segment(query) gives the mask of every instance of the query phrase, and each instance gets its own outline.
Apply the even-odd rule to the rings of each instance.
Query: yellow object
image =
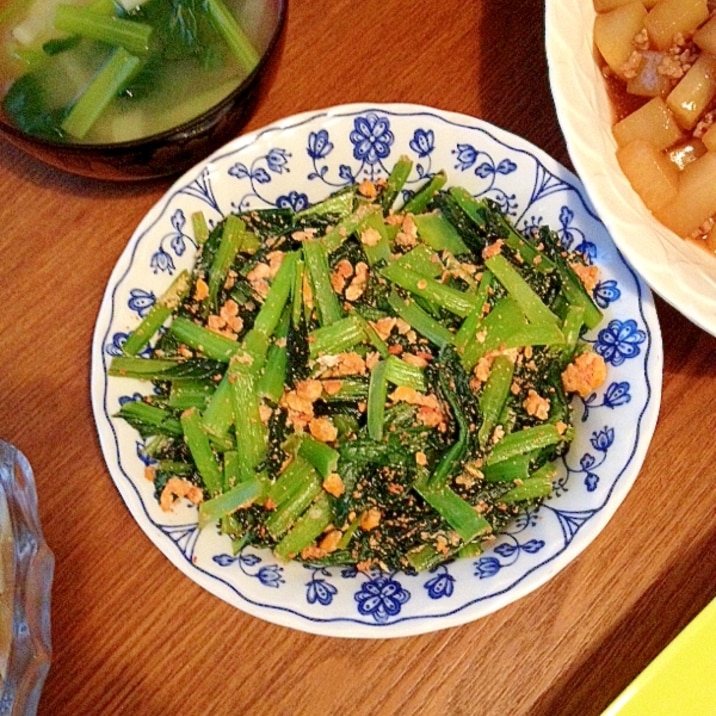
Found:
[[[716,598],[698,614],[676,638],[666,647],[605,711],[602,716],[714,716],[716,712]]]

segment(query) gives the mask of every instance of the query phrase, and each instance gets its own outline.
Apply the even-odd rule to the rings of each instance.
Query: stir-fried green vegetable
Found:
[[[551,493],[555,458],[565,453],[574,435],[568,393],[592,391],[604,378],[604,362],[577,341],[582,332],[597,325],[601,314],[581,282],[592,271],[580,256],[567,254],[549,228],[521,234],[490,200],[476,200],[461,188],[444,189],[445,175],[437,174],[402,207],[395,207],[411,167],[403,157],[385,182],[355,185],[302,212],[265,210],[229,217],[202,239],[193,273],[180,275],[125,343],[125,356],[114,359],[109,373],[152,381],[156,390],[142,401],[123,405],[119,415],[146,437],[158,498],[165,509],[186,496],[196,502],[201,527],[217,526],[240,548],[247,544],[272,548],[278,556],[320,564],[350,564],[421,570],[462,554],[475,554],[521,510],[537,505]],[[151,358],[137,357],[156,335]],[[157,330],[169,318],[168,330]]]

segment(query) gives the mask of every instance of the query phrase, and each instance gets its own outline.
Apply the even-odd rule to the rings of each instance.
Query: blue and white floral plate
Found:
[[[231,142],[178,180],[140,223],[111,275],[97,320],[92,353],[92,400],[99,437],[109,471],[134,519],[158,549],[179,569],[205,589],[242,610],[271,622],[318,634],[347,637],[399,637],[451,627],[485,616],[538,588],[578,556],[603,529],[629,491],[642,464],[657,418],[661,392],[662,344],[651,292],[623,259],[591,207],[576,176],[524,140],[474,118],[416,105],[346,105],[294,116]],[[268,552],[247,548],[233,556],[229,542],[211,529],[197,530],[195,509],[187,505],[169,514],[160,511],[144,473],[145,461],[142,439],[124,422],[113,417],[123,400],[148,389],[140,383],[107,376],[107,366],[128,334],[180,270],[191,265],[196,248],[190,225],[190,214],[201,209],[213,225],[232,210],[273,206],[304,207],[351,181],[385,176],[401,153],[414,159],[411,188],[439,169],[447,170],[450,183],[463,185],[476,195],[496,199],[519,227],[547,223],[560,234],[565,246],[581,248],[602,271],[594,296],[606,315],[603,324],[586,338],[608,363],[608,380],[602,389],[575,404],[578,437],[560,467],[553,496],[539,509],[516,521],[491,549],[479,557],[460,560],[424,574],[384,573],[363,574],[353,569],[321,569],[282,563]]]

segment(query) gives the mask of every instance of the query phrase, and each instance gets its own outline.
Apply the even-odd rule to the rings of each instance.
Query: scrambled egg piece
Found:
[[[167,482],[160,496],[160,506],[163,511],[171,511],[176,498],[186,498],[194,504],[200,504],[203,500],[203,491],[199,487],[188,481],[177,477],[172,477]]]
[[[585,397],[602,385],[606,379],[607,371],[606,364],[603,357],[591,351],[585,351],[576,357],[574,361],[568,365],[562,373],[562,381],[565,391],[578,393],[581,397]]]

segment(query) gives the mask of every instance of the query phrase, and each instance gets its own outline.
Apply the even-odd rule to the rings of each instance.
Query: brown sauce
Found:
[[[642,97],[626,92],[626,83],[617,77],[607,69],[602,68],[602,73],[605,79],[605,83],[613,114],[612,119],[612,125],[616,123],[646,103],[649,98]]]
[[[618,77],[600,61],[600,66],[612,111],[612,126],[648,102],[651,98],[628,93],[626,82]],[[716,238],[705,233],[683,239],[713,254],[716,254]],[[678,148],[675,156],[683,158],[684,163],[688,163],[690,155],[697,156],[699,152],[693,152],[693,142],[700,143],[700,139],[694,137],[693,133],[688,133],[682,146]],[[707,111],[716,111],[716,98],[709,107]],[[716,6],[716,0],[712,3]],[[675,161],[674,156],[671,161]]]

